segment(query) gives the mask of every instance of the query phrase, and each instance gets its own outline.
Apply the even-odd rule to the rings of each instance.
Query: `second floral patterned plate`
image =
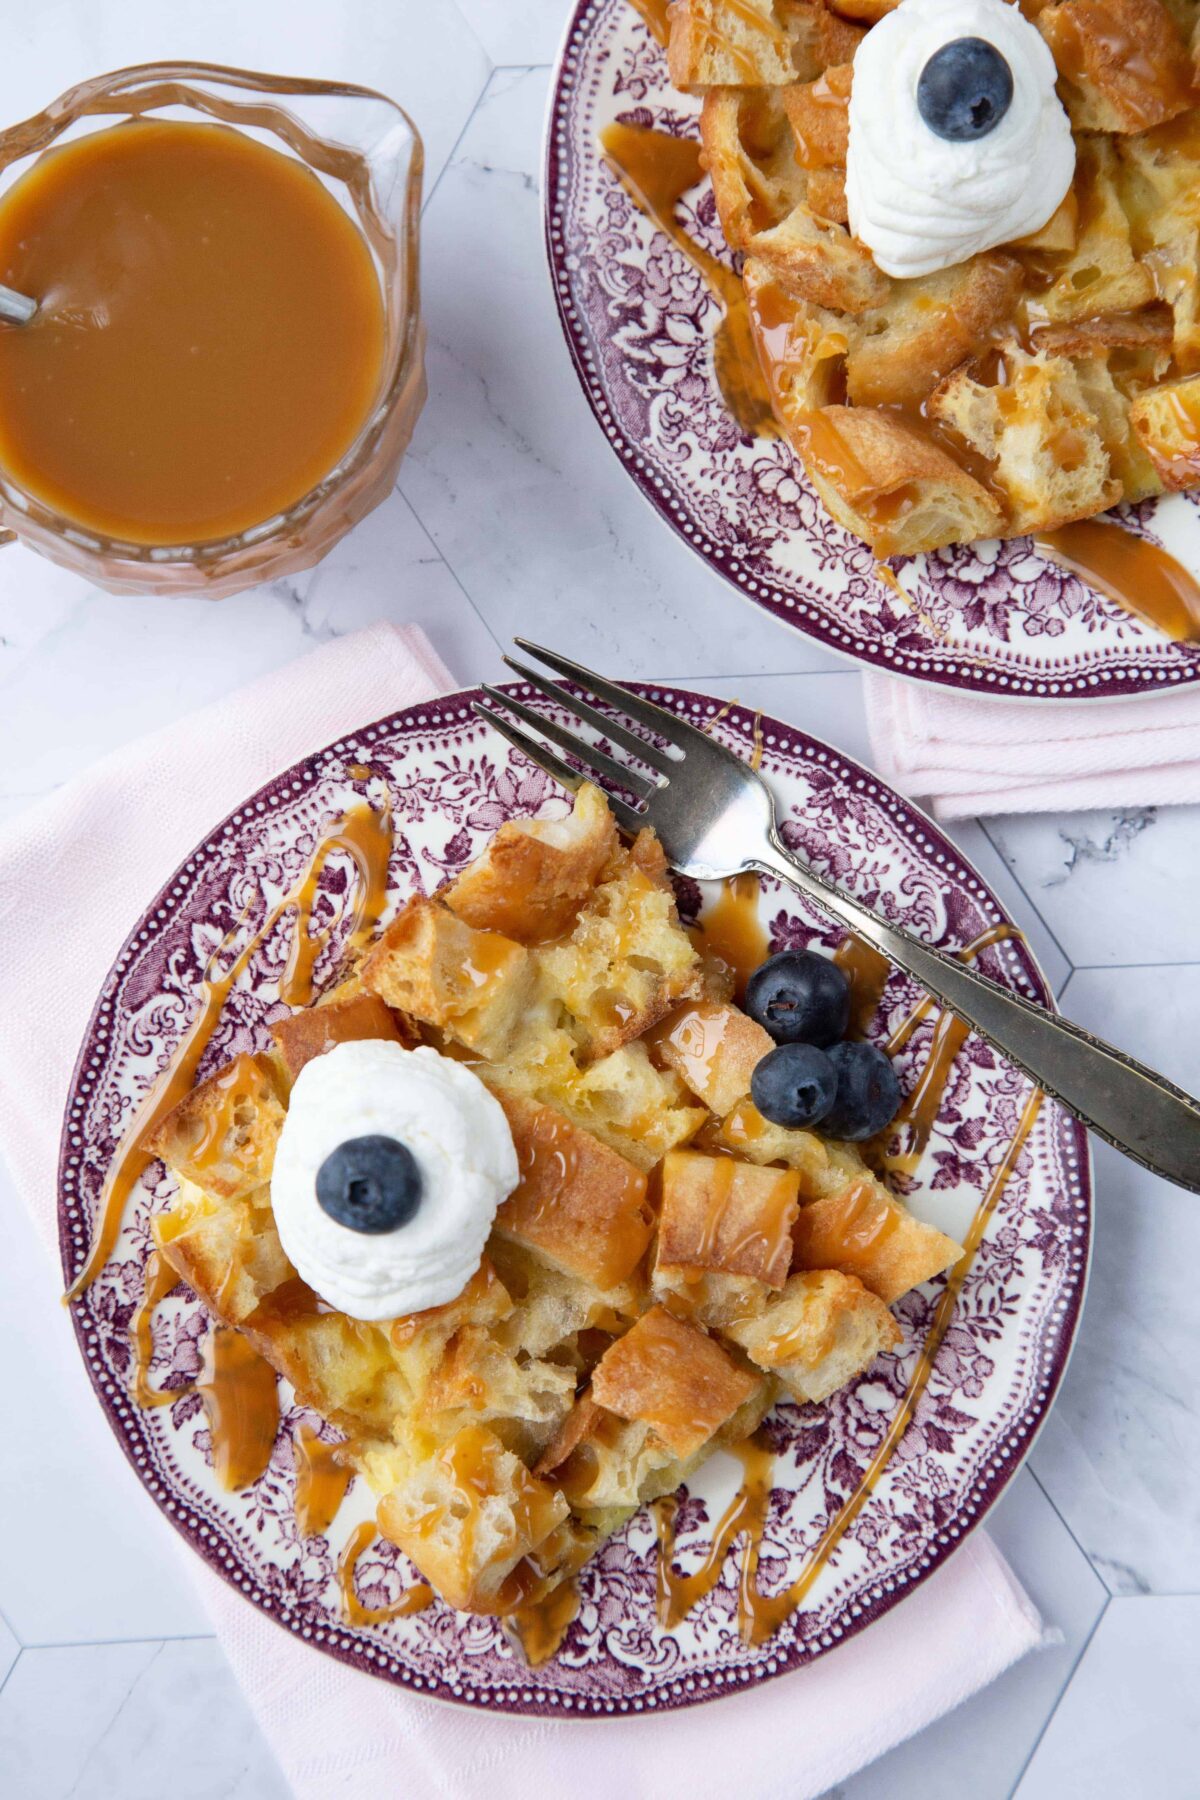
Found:
[[[708,181],[686,193],[675,212],[685,243],[671,240],[636,207],[601,154],[600,133],[615,120],[695,139],[699,103],[671,86],[664,52],[629,0],[578,0],[555,74],[548,121],[543,198],[551,277],[574,366],[598,422],[646,499],[703,559],[747,598],[828,647],[879,669],[972,693],[1007,697],[1093,699],[1154,694],[1200,680],[1200,645],[1173,642],[1038,553],[1031,540],[988,541],[894,562],[882,578],[871,549],[831,519],[785,442],[740,431],[714,378],[712,340],[725,305],[686,244],[723,270],[730,267]],[[1186,568],[1200,573],[1200,509],[1184,495],[1126,510],[1122,523],[1165,546]]]
[[[893,1040],[911,1107],[890,1166],[914,1210],[974,1249],[955,1276],[912,1291],[897,1307],[903,1342],[824,1406],[778,1405],[765,1427],[770,1451],[754,1591],[787,1598],[777,1634],[747,1645],[738,1630],[743,1541],[709,1558],[737,1480],[730,1457],[713,1458],[683,1496],[674,1523],[674,1567],[687,1575],[711,1561],[715,1581],[674,1631],[656,1623],[658,1544],[653,1518],[641,1511],[582,1573],[580,1610],[555,1658],[527,1669],[494,1619],[461,1616],[440,1602],[382,1624],[364,1620],[362,1609],[393,1609],[417,1579],[402,1553],[373,1535],[371,1496],[356,1482],[331,1518],[305,1533],[297,1520],[297,1479],[320,1421],[269,1375],[253,1376],[259,1456],[228,1491],[214,1453],[213,1327],[195,1296],[156,1281],[150,1219],[171,1204],[172,1184],[157,1163],[120,1158],[138,1107],[170,1068],[206,1076],[237,1053],[265,1048],[290,977],[312,946],[317,990],[332,981],[367,878],[387,917],[414,891],[430,891],[475,854],[506,819],[566,813],[565,795],[471,713],[472,694],[457,694],[370,725],[289,769],[213,830],[136,922],[98,998],[73,1079],[61,1144],[59,1214],[64,1280],[77,1282],[119,1170],[130,1190],[70,1311],[98,1400],[143,1485],[191,1547],[265,1615],[326,1654],[406,1688],[473,1706],[548,1716],[610,1715],[693,1705],[802,1666],[877,1618],[943,1563],[1007,1484],[1051,1403],[1069,1353],[1083,1292],[1090,1236],[1090,1182],[1085,1133],[977,1040],[931,1010],[894,970],[873,1013],[872,1034]],[[689,693],[646,688],[650,697],[716,733],[741,756],[760,755],[790,846],[818,869],[931,942],[975,956],[989,975],[1049,1005],[1043,976],[991,892],[932,823],[862,768],[798,730]],[[767,882],[757,908],[765,944],[833,949],[839,934],[788,890]],[[681,912],[702,922],[715,896],[681,883]]]

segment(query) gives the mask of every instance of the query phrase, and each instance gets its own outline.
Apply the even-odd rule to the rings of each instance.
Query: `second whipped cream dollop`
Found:
[[[272,1204],[283,1249],[301,1276],[326,1302],[355,1318],[372,1321],[423,1310],[455,1299],[477,1268],[498,1206],[519,1183],[518,1161],[507,1121],[498,1101],[469,1069],[426,1046],[409,1051],[393,1041],[345,1041],[305,1065],[296,1079],[277,1148],[271,1184]],[[346,1141],[373,1135],[394,1138],[410,1150],[421,1177],[421,1200],[409,1221],[391,1231],[364,1234],[337,1222],[322,1209],[316,1193],[317,1175],[326,1159]]]
[[[871,251],[879,269],[895,277],[917,277],[954,265],[972,255],[1035,232],[1051,217],[1070,187],[1076,160],[1069,120],[1055,92],[1056,70],[1052,54],[1036,28],[1008,0],[904,0],[869,31],[856,52],[850,102],[846,189],[850,230]],[[974,141],[950,141],[933,133],[918,111],[917,87],[926,63],[943,45],[961,38],[979,38],[992,45],[1007,61],[1013,77],[1013,102],[993,132]]]

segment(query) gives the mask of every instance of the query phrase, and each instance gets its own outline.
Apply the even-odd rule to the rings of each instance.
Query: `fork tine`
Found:
[[[507,666],[546,697],[572,713],[661,773],[669,775],[675,765],[672,759],[657,747],[609,716],[602,713],[532,668],[505,654],[503,659]]]
[[[516,636],[513,642],[537,660],[611,704],[681,749],[685,748],[688,737],[696,734],[695,728],[676,718],[673,714],[636,694],[553,651]]]
[[[630,791],[643,802],[653,790],[653,784],[640,775],[556,723],[500,690],[485,684],[482,690],[494,703],[513,713],[527,725],[616,785]]]
[[[472,702],[472,709],[476,715],[501,734],[513,747],[536,763],[546,773],[573,792],[578,790],[585,778],[556,754],[501,716],[476,702]],[[606,795],[610,808],[621,827],[635,836],[645,821],[619,796]]]
[[[551,777],[574,792],[583,784],[584,777],[556,755],[505,719],[477,702],[472,702],[472,710],[481,719],[507,739],[510,744],[539,765]]]

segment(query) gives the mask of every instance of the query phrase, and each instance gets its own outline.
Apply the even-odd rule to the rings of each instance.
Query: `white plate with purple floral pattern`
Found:
[[[714,377],[711,340],[724,308],[691,259],[637,209],[601,155],[600,132],[614,120],[695,138],[700,100],[681,95],[669,81],[666,56],[629,0],[577,0],[552,84],[543,189],[547,251],[560,315],[577,374],[599,424],[646,500],[704,561],[751,601],[829,648],[881,670],[984,696],[1089,699],[1138,696],[1167,691],[1200,679],[1200,644],[1173,641],[1038,552],[1029,538],[984,542],[891,562],[885,579],[870,548],[832,520],[783,440],[744,434],[727,408]],[[1178,495],[1120,510],[1121,522],[1200,575],[1200,510],[1190,497]],[[708,181],[686,195],[676,214],[687,236],[722,263],[730,266]]]
[[[201,1557],[278,1625],[344,1662],[425,1694],[504,1711],[559,1716],[602,1715],[689,1706],[802,1666],[881,1615],[945,1561],[1011,1479],[1051,1402],[1068,1356],[1083,1293],[1090,1238],[1090,1176],[1085,1133],[1051,1103],[1032,1113],[1027,1082],[971,1037],[949,1067],[916,1178],[905,1184],[913,1208],[963,1241],[979,1240],[955,1297],[943,1280],[910,1293],[898,1307],[903,1343],[825,1406],[778,1406],[766,1428],[776,1458],[756,1583],[766,1595],[808,1582],[803,1600],[768,1641],[748,1648],[737,1633],[738,1546],[724,1559],[718,1582],[674,1632],[657,1626],[655,1524],[642,1512],[583,1572],[581,1609],[554,1659],[528,1670],[493,1619],[460,1616],[441,1603],[383,1625],[347,1624],[339,1604],[338,1556],[373,1509],[357,1482],[324,1533],[302,1538],[295,1519],[295,1432],[318,1424],[280,1383],[280,1422],[264,1473],[237,1493],[219,1485],[197,1382],[209,1319],[184,1287],[159,1303],[146,1341],[149,1384],[171,1400],[146,1410],[132,1399],[133,1333],[151,1248],[149,1218],[170,1203],[173,1182],[152,1162],[134,1186],[109,1252],[70,1310],[99,1401],[145,1489]],[[302,878],[331,827],[354,804],[391,817],[387,911],[462,866],[505,819],[566,812],[567,797],[470,712],[471,694],[457,694],[370,725],[301,762],[252,796],[196,848],[137,922],[105,982],[79,1055],[64,1123],[58,1200],[64,1277],[74,1283],[94,1240],[106,1181],[138,1105],[206,1015],[211,1032],[198,1067],[202,1076],[238,1052],[265,1047],[297,918],[291,909],[263,936],[263,921]],[[930,821],[862,768],[798,730],[689,693],[644,689],[749,757],[758,743],[790,845],[825,873],[932,942],[960,949],[986,937],[979,965],[1017,990],[1052,1004],[1041,972],[989,889]],[[721,1456],[702,1471],[679,1507],[675,1559],[686,1572],[703,1560],[732,1489],[732,1461]],[[356,865],[338,848],[325,860],[307,930],[328,935],[315,967],[318,986],[332,979],[355,899]],[[791,892],[767,882],[758,909],[772,947],[834,944],[838,935]],[[379,1541],[356,1569],[360,1603],[385,1609],[417,1580],[401,1552]],[[946,1038],[923,1016],[898,1056],[905,1089]],[[882,1036],[902,1022],[920,996],[893,971],[871,1029]],[[222,997],[211,982],[257,936],[233,989]],[[681,910],[692,917],[711,897],[681,882]],[[823,1539],[832,1549],[814,1577],[813,1550]]]

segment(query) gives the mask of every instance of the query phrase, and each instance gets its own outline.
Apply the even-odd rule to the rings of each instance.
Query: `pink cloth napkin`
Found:
[[[808,1800],[967,1698],[1045,1638],[1040,1619],[991,1541],[978,1530],[945,1567],[881,1621],[807,1670],[713,1705],[663,1717],[565,1723],[495,1716],[418,1698],[333,1662],[276,1627],[186,1551],[186,1562],[243,1688],[299,1800],[353,1793],[355,1800],[485,1795],[492,1800],[561,1793],[582,1800],[688,1793],[695,1800],[724,1800],[735,1791],[760,1800]],[[93,1000],[131,921],[204,832],[271,775],[344,731],[454,685],[419,630],[379,626],[340,640],[105,761],[0,834],[0,1142],[55,1261],[55,1178],[60,1120],[74,1059]],[[45,1096],[45,1106],[30,1110],[29,1095]]]
[[[878,673],[864,672],[864,694],[873,759],[880,774],[905,794],[927,802],[936,818],[949,820],[986,814],[1182,804],[1200,801],[1200,695],[1194,691],[1169,692],[1128,700],[1041,703],[980,699]]]

